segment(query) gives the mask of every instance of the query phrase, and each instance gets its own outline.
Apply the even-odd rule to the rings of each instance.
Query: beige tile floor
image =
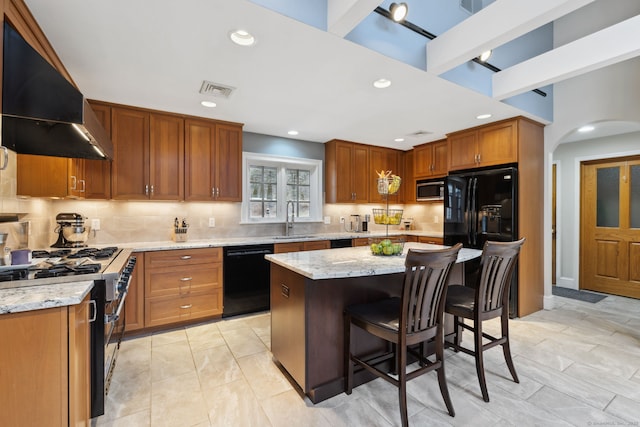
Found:
[[[472,358],[461,353],[446,352],[446,373],[456,415],[453,419],[447,414],[433,373],[415,379],[408,384],[408,408],[411,426],[555,426],[640,425],[640,300],[610,296],[594,304],[554,296],[556,308],[539,312],[510,322],[514,360],[521,384],[511,381],[500,350],[496,348],[485,353],[491,402],[486,403],[481,399]],[[95,426],[226,426],[394,426],[400,424],[396,388],[379,379],[359,387],[349,396],[342,394],[316,405],[300,397],[273,363],[270,351],[270,317],[267,312],[255,315],[201,324],[124,341],[121,350],[106,407],[106,415],[93,420]],[[499,323],[491,321],[491,328],[496,329]]]

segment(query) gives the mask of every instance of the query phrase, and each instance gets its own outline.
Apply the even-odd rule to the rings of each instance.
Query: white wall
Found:
[[[545,199],[549,201],[545,205],[545,307],[552,306],[551,291],[551,163],[559,159],[558,179],[559,203],[560,210],[557,224],[559,251],[558,265],[559,285],[578,288],[579,252],[579,213],[577,205],[579,190],[578,164],[581,158],[605,158],[639,149],[638,134],[617,136],[572,143],[564,147],[561,143],[572,135],[576,129],[587,123],[623,122],[640,125],[640,58],[635,58],[558,83],[554,85],[554,122],[545,128]],[[640,3],[636,0],[599,0],[559,20],[554,25],[554,46],[560,46],[594,31],[608,26],[640,13]]]
[[[557,285],[578,289],[579,282],[580,188],[580,162],[589,160],[634,155],[640,154],[640,132],[625,134],[559,145],[553,154],[553,160],[557,165],[558,192],[557,197],[557,239],[558,243],[557,252]]]

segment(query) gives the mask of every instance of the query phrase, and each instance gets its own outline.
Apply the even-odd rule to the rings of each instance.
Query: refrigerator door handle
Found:
[[[473,241],[472,244],[475,248],[477,244],[477,214],[476,205],[477,183],[477,177],[474,177],[473,180],[472,199],[471,203],[472,207],[471,206],[472,215],[471,213],[472,223],[472,237]]]
[[[472,221],[471,200],[472,186],[473,178],[470,178],[467,183],[467,194],[465,210],[466,219],[467,225],[466,230],[467,228],[467,236],[468,244],[472,246]]]

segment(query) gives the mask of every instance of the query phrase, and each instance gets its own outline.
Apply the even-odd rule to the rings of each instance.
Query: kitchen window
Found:
[[[287,157],[244,152],[243,159],[244,192],[242,207],[242,223],[268,223],[285,222],[287,213],[286,209],[288,201],[293,202],[293,212],[296,222],[312,222],[321,221],[322,209],[321,184],[322,180],[322,160]]]

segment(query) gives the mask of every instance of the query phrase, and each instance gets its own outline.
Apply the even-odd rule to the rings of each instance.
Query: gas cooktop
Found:
[[[32,262],[30,266],[4,266],[0,271],[0,288],[7,288],[61,283],[82,280],[91,280],[106,279],[115,275],[121,269],[131,252],[130,250],[123,250],[117,247],[107,247],[103,248],[95,248],[36,250],[32,251]]]

